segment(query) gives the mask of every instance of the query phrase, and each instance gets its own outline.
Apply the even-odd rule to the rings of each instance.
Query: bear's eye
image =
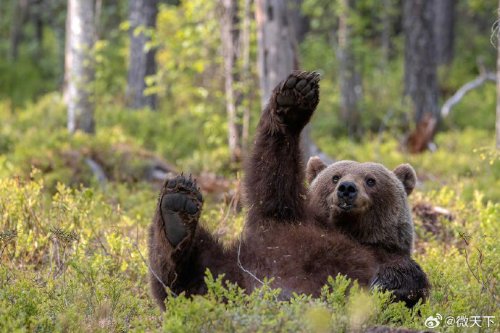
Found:
[[[334,177],[333,175],[332,181],[334,184],[338,183],[339,179],[340,181],[340,176],[336,175]]]
[[[371,178],[369,178],[366,180],[366,184],[370,187],[371,187],[375,186],[376,182],[375,179]]]

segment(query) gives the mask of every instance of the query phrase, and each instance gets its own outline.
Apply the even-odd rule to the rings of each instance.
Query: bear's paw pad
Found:
[[[203,200],[195,180],[190,177],[186,177],[182,175],[166,181],[164,187],[160,200],[160,211],[168,239],[173,246],[177,246],[181,241],[194,232],[197,224]]]
[[[309,109],[311,110],[315,108],[319,100],[319,86],[320,74],[316,72],[295,71],[285,80],[282,83],[277,94],[276,99],[278,106],[286,108],[297,106],[302,109]]]

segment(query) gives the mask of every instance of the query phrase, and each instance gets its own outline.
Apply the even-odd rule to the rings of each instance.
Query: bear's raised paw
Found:
[[[276,113],[286,125],[290,126],[297,125],[300,129],[308,122],[319,101],[319,86],[320,74],[316,72],[294,71],[283,81],[274,90],[276,105]]]

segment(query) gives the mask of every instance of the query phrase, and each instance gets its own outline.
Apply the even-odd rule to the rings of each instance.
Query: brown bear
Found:
[[[273,278],[273,286],[281,288],[283,298],[294,292],[318,295],[328,276],[343,274],[358,281],[362,285],[376,284],[395,290],[404,290],[381,270],[388,260],[356,236],[331,225],[330,220],[321,220],[321,216],[328,215],[329,206],[320,204],[324,198],[307,191],[305,184],[305,174],[300,147],[300,133],[311,117],[319,101],[319,74],[312,72],[294,72],[275,88],[268,104],[262,114],[258,127],[253,151],[246,164],[244,187],[248,213],[242,238],[226,249],[216,239],[198,224],[202,203],[202,197],[194,181],[181,175],[166,181],[159,198],[155,216],[149,232],[149,251],[152,293],[161,308],[165,309],[166,286],[176,293],[197,294],[206,292],[204,273],[207,268],[215,275],[225,274],[225,278],[250,291],[261,284],[264,277]],[[405,279],[413,276],[406,276],[398,282],[407,283]],[[325,191],[323,187],[316,186],[311,188]],[[315,211],[316,207],[322,207],[323,212]],[[318,164],[312,163],[309,172]],[[331,192],[324,191],[324,195],[331,196]]]
[[[306,172],[309,185],[309,210],[315,215],[313,221],[327,230],[335,230],[356,240],[372,250],[380,266],[372,285],[384,290],[391,290],[398,301],[403,301],[411,308],[421,299],[425,300],[429,289],[429,283],[425,274],[417,263],[411,259],[414,232],[411,212],[406,198],[414,189],[416,182],[416,173],[409,164],[402,164],[392,171],[377,163],[361,163],[353,161],[340,161],[327,166],[317,157],[312,157],[308,163]]]

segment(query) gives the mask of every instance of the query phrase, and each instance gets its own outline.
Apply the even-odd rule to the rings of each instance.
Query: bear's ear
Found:
[[[306,178],[309,184],[313,181],[316,177],[326,166],[323,162],[318,156],[315,156],[310,158],[307,164],[306,171]]]
[[[397,177],[402,183],[407,194],[408,195],[410,195],[415,187],[417,179],[416,173],[412,166],[409,164],[402,164],[397,167],[393,171]]]

